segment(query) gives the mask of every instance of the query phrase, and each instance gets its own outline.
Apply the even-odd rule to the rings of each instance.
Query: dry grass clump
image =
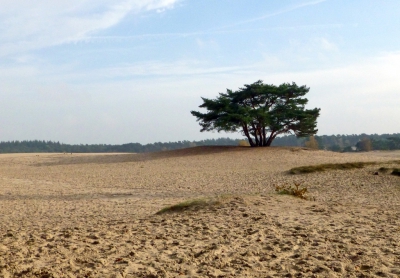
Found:
[[[375,162],[351,162],[349,163],[345,163],[327,164],[323,164],[307,166],[296,167],[289,170],[288,172],[291,174],[303,174],[316,172],[320,172],[328,170],[340,170],[359,169],[364,167],[365,166],[378,164]]]
[[[286,185],[278,186],[275,187],[275,191],[279,194],[291,195],[302,199],[309,199],[306,195],[306,194],[308,191],[307,187],[304,187],[300,188],[301,183],[296,183],[295,181],[294,186],[290,185]]]
[[[391,174],[393,175],[400,176],[400,169],[398,168],[394,168]]]
[[[238,146],[243,147],[250,147],[250,143],[246,140],[239,140],[238,145]]]
[[[390,173],[391,175],[400,176],[400,168],[392,168],[382,167],[378,169],[378,173],[379,172],[383,174],[386,174]]]
[[[219,198],[215,198],[213,199],[197,199],[185,201],[174,205],[168,206],[162,209],[156,213],[158,215],[168,213],[180,212],[188,210],[198,210],[214,206],[221,204],[221,200],[217,199]]]
[[[390,170],[392,170],[392,172],[390,174],[394,176],[399,176],[400,178],[400,169],[398,168],[394,168]]]
[[[381,162],[357,162],[341,163],[325,164],[313,165],[297,167],[293,168],[288,171],[289,174],[304,174],[318,172],[322,172],[328,170],[341,170],[360,169],[366,166],[372,165],[383,164],[400,164],[400,160],[391,160],[393,161]],[[378,172],[383,173],[387,173],[392,170],[391,174],[395,175],[399,175],[399,168],[392,168],[382,167],[378,169]]]
[[[378,170],[378,172],[385,174],[389,172],[391,169],[391,168],[384,167],[380,167]]]

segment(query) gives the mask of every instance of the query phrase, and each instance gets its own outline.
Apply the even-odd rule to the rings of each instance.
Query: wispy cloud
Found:
[[[182,61],[166,62],[152,61],[131,65],[124,65],[117,67],[106,68],[93,72],[93,75],[105,77],[110,79],[117,78],[123,78],[130,77],[130,78],[147,76],[152,78],[157,77],[195,76],[234,73],[238,71],[242,71],[247,68],[251,68],[253,66],[213,66],[206,62],[191,60],[180,60]]]
[[[162,33],[151,33],[134,35],[124,36],[86,36],[85,39],[86,42],[91,42],[110,40],[118,41],[119,40],[133,40],[152,39],[175,38],[182,38],[199,36],[206,35],[231,34],[268,31],[280,31],[287,30],[289,31],[302,29],[305,30],[335,29],[346,27],[346,25],[342,24],[319,24],[315,25],[307,25],[285,26],[272,27],[258,28],[251,28],[229,29],[216,29],[200,31],[188,32]]]
[[[310,1],[295,5],[273,12],[263,15],[264,16],[257,17],[242,21],[232,24],[221,27],[218,27],[223,29],[226,28],[234,27],[263,20],[272,17],[290,12],[299,9],[309,6],[311,6],[319,4],[328,1],[326,0],[316,0],[314,1]]]
[[[0,55],[4,56],[11,53],[21,52],[25,50],[34,49],[55,45],[83,40],[88,36],[92,35],[101,30],[107,29],[120,23],[124,18],[130,14],[142,11],[160,10],[173,7],[179,0],[106,0],[98,1],[94,0],[80,1],[67,1],[69,0],[27,2],[22,0],[10,1],[4,0],[0,0],[1,11],[0,12]]]

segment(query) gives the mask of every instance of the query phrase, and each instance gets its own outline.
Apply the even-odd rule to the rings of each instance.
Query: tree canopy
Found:
[[[191,114],[196,117],[201,127],[201,132],[215,130],[219,131],[234,132],[240,131],[248,139],[250,146],[254,147],[261,146],[270,146],[272,142],[278,135],[285,134],[294,134],[298,137],[307,137],[316,134],[318,130],[316,129],[317,121],[320,111],[319,107],[309,110],[304,107],[309,101],[303,96],[309,92],[309,88],[305,86],[297,86],[296,83],[284,83],[278,86],[265,84],[260,80],[235,91],[229,90],[225,93],[219,93],[219,96],[215,99],[202,98],[203,104],[198,107],[207,109],[207,113],[203,113],[196,111],[191,111]]]

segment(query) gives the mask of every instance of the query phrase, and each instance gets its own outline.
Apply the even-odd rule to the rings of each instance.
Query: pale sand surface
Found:
[[[106,155],[66,154],[0,154],[0,277],[400,277],[400,177],[374,173],[380,166],[400,168],[399,164],[375,165],[353,170],[339,170],[302,175],[290,175],[285,172],[293,167],[324,163],[340,163],[354,161],[381,161],[400,160],[400,152],[378,152],[347,154],[289,148],[199,147],[185,150],[148,154],[110,154]],[[223,196],[223,204],[202,209],[158,215],[154,214],[165,206],[196,198]],[[300,182],[309,189],[313,202],[275,193],[275,185],[290,184]]]

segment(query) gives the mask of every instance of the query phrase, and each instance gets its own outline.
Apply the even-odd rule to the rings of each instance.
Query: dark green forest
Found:
[[[136,153],[152,152],[170,150],[199,146],[216,145],[224,146],[229,145],[238,145],[238,140],[227,138],[221,138],[217,139],[212,139],[197,141],[189,141],[167,142],[166,143],[158,142],[150,144],[130,143],[120,145],[102,144],[84,144],[74,145],[57,142],[36,140],[28,141],[16,141],[0,142],[0,153],[39,153],[46,152],[53,153],[51,152],[60,153],[108,153],[113,152]]]
[[[366,141],[370,143],[370,150],[393,150],[400,149],[400,133],[395,133],[393,134],[384,134],[378,135],[378,134],[340,135],[328,135],[314,136],[314,137],[318,143],[318,148],[320,149],[333,151],[338,152],[362,151],[362,142]],[[308,138],[298,138],[293,135],[276,138],[273,145],[278,146],[304,146]]]
[[[0,142],[0,153],[100,153],[115,152],[138,153],[151,152],[171,150],[199,146],[209,146],[213,145],[226,146],[238,146],[241,139],[219,138],[217,139],[210,139],[198,141],[158,142],[150,144],[130,143],[120,145],[102,144],[82,144],[76,145],[50,141],[38,140],[33,140]],[[369,142],[370,148],[367,150],[391,150],[400,149],[400,133],[394,134],[374,134],[370,135],[364,134],[354,135],[323,135],[314,137],[318,143],[318,148],[321,149],[340,152],[363,151],[361,142]],[[296,146],[300,147],[304,146],[308,138],[298,138],[292,134],[288,136],[278,137],[273,141],[272,146]]]

